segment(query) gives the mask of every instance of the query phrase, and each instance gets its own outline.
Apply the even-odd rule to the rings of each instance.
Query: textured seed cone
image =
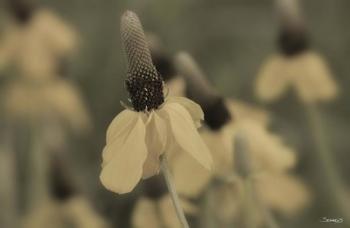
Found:
[[[138,17],[136,14],[130,11],[126,11],[123,15],[121,21],[121,35],[128,63],[128,70],[126,82],[126,87],[130,95],[130,98],[134,108],[137,111],[144,111],[158,108],[164,101],[163,90],[163,81],[152,62],[150,51],[147,42],[142,26]]]
[[[280,23],[280,31],[278,39],[278,45],[282,53],[288,56],[292,56],[301,53],[309,48],[309,39],[307,33],[303,16],[301,12],[300,6],[298,0],[276,0],[276,7],[278,16]]]
[[[224,100],[212,87],[207,80],[197,64],[189,54],[184,52],[178,53],[175,58],[175,66],[177,71],[185,78],[186,82],[186,92],[188,97],[198,103],[199,103],[203,110],[205,115],[205,121],[210,128],[214,130],[220,129],[224,124],[228,122],[231,118],[230,114],[224,102]]]

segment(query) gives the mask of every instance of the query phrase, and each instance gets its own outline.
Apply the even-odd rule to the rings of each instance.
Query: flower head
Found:
[[[269,58],[262,66],[258,74],[255,86],[255,92],[260,99],[267,102],[271,102],[276,100],[282,96],[290,88],[292,88],[303,102],[307,104],[334,100],[338,93],[338,86],[331,73],[328,66],[322,57],[318,54],[312,51],[307,51],[289,58],[279,54],[276,54]]]
[[[122,18],[121,29],[122,39],[127,57],[128,63],[128,70],[126,82],[126,88],[130,95],[130,98],[133,106],[136,111],[149,111],[153,109],[157,109],[164,102],[163,87],[163,80],[154,66],[152,60],[146,39],[140,22],[137,16],[133,12],[127,11]]]
[[[231,116],[225,104],[224,100],[211,86],[205,78],[202,72],[192,57],[188,53],[182,52],[177,55],[175,59],[175,63],[178,70],[181,75],[185,78],[186,82],[186,92],[188,97],[196,102],[200,104],[203,109],[205,117],[205,123],[213,130],[218,130],[228,122],[231,120]]]
[[[310,47],[307,31],[301,12],[300,7],[297,0],[277,0],[278,12],[280,16],[281,27],[280,34],[278,39],[279,53],[272,56],[263,64],[258,74],[255,86],[255,90],[258,97],[263,100],[269,102],[273,101],[282,96],[288,88],[293,88],[299,97],[303,102],[308,104],[332,100],[337,96],[338,92],[337,85],[329,68],[323,58],[318,54],[312,51]]]
[[[29,22],[22,26],[20,26],[16,23],[11,23],[5,30],[0,49],[0,69],[13,66],[18,74],[23,77],[39,80],[46,80],[51,79],[59,74],[61,69],[62,58],[69,56],[74,50],[77,44],[77,38],[76,31],[68,24],[48,9],[42,8],[35,11],[31,17]]]
[[[121,26],[122,38],[128,62],[128,70],[126,82],[126,88],[129,93],[131,102],[134,110],[127,109],[118,114],[109,126],[107,133],[106,145],[103,151],[103,157],[102,170],[100,178],[103,185],[108,189],[117,193],[126,193],[131,191],[142,177],[147,178],[159,173],[160,163],[160,156],[170,156],[175,153],[186,152],[207,169],[211,167],[212,160],[208,149],[198,134],[197,129],[204,117],[202,110],[199,105],[188,99],[181,97],[173,97],[165,98],[163,92],[163,80],[153,65],[150,53],[140,21],[135,13],[128,11],[122,15]]]
[[[43,121],[50,120],[62,121],[74,130],[81,132],[85,131],[91,128],[91,123],[89,114],[84,102],[77,88],[66,80],[60,79],[45,81],[41,82],[34,80],[29,80],[19,79],[8,85],[2,93],[2,101],[4,109],[4,114],[8,120],[15,122],[22,121],[35,121],[39,123]]]

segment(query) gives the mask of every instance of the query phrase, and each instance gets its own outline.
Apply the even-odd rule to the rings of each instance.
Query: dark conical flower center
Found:
[[[153,54],[152,56],[152,60],[155,66],[158,71],[162,76],[163,80],[166,82],[172,79],[176,76],[176,71],[171,58],[169,56],[157,54]]]
[[[222,128],[225,124],[232,120],[232,117],[228,109],[225,104],[224,99],[220,97],[216,97],[218,98],[213,98],[213,102],[206,104],[202,104],[202,108],[204,113],[205,121],[206,125],[212,130],[218,130]]]
[[[128,73],[126,81],[126,88],[129,93],[131,101],[135,111],[149,111],[153,109],[157,109],[164,101],[163,86],[163,82],[162,78],[154,67],[141,62],[134,65],[138,67],[133,67]]]
[[[292,56],[301,53],[309,48],[309,41],[305,31],[302,29],[290,29],[286,28],[281,30],[278,40],[279,47],[282,53],[288,56]]]

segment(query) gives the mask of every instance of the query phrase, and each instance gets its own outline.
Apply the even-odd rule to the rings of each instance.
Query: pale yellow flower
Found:
[[[232,173],[234,158],[234,140],[235,130],[232,125],[223,126],[221,130],[213,131],[206,127],[206,128],[201,129],[200,134],[206,144],[211,152],[213,159],[213,173],[215,176],[224,177]]]
[[[268,102],[276,100],[282,96],[289,88],[294,89],[301,100],[306,103],[313,103],[323,101],[328,101],[334,99],[338,93],[338,87],[324,59],[318,54],[312,51],[304,51],[304,52],[291,56],[287,56],[280,54],[275,54],[266,61],[261,68],[258,74],[255,86],[255,90],[258,97],[263,100]]]
[[[4,38],[0,42],[0,69],[9,65],[12,65],[18,68],[19,72],[22,76],[34,78],[46,78],[56,76],[60,62],[60,58],[65,56],[73,51],[77,43],[76,32],[67,24],[58,17],[51,11],[45,8],[36,10],[28,23],[24,25],[19,25],[14,22],[9,25],[7,30],[4,33]]]
[[[270,119],[269,112],[260,107],[259,107],[237,99],[231,99],[231,98],[226,100],[226,105],[230,112],[233,117],[234,117],[233,124],[247,120],[248,121],[254,121],[258,124],[261,125],[266,126],[270,123]]]
[[[80,131],[89,129],[91,122],[87,110],[79,92],[72,84],[62,79],[49,80],[42,81],[19,79],[8,85],[2,93],[2,100],[4,108],[5,116],[11,120],[17,121],[22,120],[29,121],[27,120],[43,121],[54,118],[65,121],[70,126],[74,129]]]
[[[287,173],[269,173],[267,174],[252,176],[252,191],[253,195],[246,195],[247,193],[244,188],[244,181],[242,178],[238,177],[234,180],[214,186],[210,192],[208,197],[211,201],[211,204],[214,209],[215,216],[222,224],[232,224],[233,221],[239,222],[242,218],[243,209],[245,206],[246,197],[251,197],[256,207],[251,208],[251,219],[255,219],[254,223],[261,225],[265,222],[264,209],[270,211],[279,212],[285,216],[290,217],[296,216],[303,209],[309,205],[311,197],[309,190],[305,186],[305,184],[296,177]]]
[[[199,105],[188,99],[180,97],[170,97],[164,99],[163,90],[163,81],[153,65],[141,24],[136,14],[128,10],[122,17],[121,29],[122,37],[128,60],[128,77],[126,81],[126,88],[129,93],[133,109],[126,109],[116,116],[108,128],[107,133],[106,145],[103,151],[102,171],[100,177],[102,184],[108,189],[117,193],[126,193],[131,191],[142,177],[146,178],[158,174],[160,163],[159,158],[165,154],[171,156],[171,153],[188,153],[198,162],[206,168],[210,170],[212,160],[208,149],[197,132],[197,128],[204,117],[202,110]]]
[[[288,172],[295,166],[295,156],[289,148],[284,148],[272,139],[266,139],[267,134],[261,132],[261,129],[255,129],[243,128],[238,130],[240,138],[236,138],[237,148],[235,152],[235,167],[237,174],[229,178],[227,183],[222,183],[221,185],[214,187],[210,194],[217,198],[213,202],[214,207],[231,207],[230,205],[218,204],[216,202],[221,200],[229,203],[236,202],[233,204],[240,209],[235,208],[236,214],[231,214],[231,216],[222,217],[224,223],[242,217],[240,215],[247,202],[247,197],[257,204],[252,209],[252,216],[256,223],[260,224],[264,222],[265,212],[271,210],[280,212],[284,215],[288,216],[292,216],[308,205],[310,201],[310,192],[300,180]],[[249,182],[251,185],[251,195],[246,195],[248,190],[243,187]],[[223,192],[228,191],[234,193],[228,196],[221,194],[224,199],[215,191]],[[237,189],[243,189],[242,191],[237,191]],[[257,141],[250,138],[257,139]],[[267,142],[270,142],[270,146]]]
[[[250,150],[254,153],[253,160],[254,167],[257,169],[263,169],[267,167],[271,169],[280,169],[293,166],[295,163],[295,153],[283,143],[281,139],[267,130],[269,122],[269,116],[267,111],[237,100],[227,99],[215,108],[211,108],[206,99],[210,101],[219,100],[220,97],[205,78],[199,67],[189,54],[180,52],[177,56],[175,61],[180,74],[184,76],[188,85],[188,89],[194,91],[189,96],[201,104],[206,115],[205,122],[207,126],[200,131],[202,137],[211,151],[214,163],[213,170],[215,175],[223,177],[230,174],[234,166],[234,139],[237,131],[245,131],[248,138]],[[229,118],[221,116],[225,111],[233,118]],[[274,161],[264,159],[264,156],[276,158]],[[225,121],[218,122],[214,120],[218,118]],[[182,180],[191,178],[191,175]],[[193,176],[192,178],[198,178],[197,176]],[[175,179],[177,174],[174,173]],[[201,175],[205,175],[204,171]],[[213,118],[206,118],[208,116]]]
[[[250,161],[251,169],[255,172],[278,171],[282,171],[287,170],[295,166],[296,162],[296,152],[289,147],[285,145],[280,137],[271,133],[267,129],[262,126],[258,125],[253,121],[247,121],[240,123],[238,123],[237,130],[239,133],[243,133],[245,135],[246,145],[250,155],[249,157]]]
[[[282,212],[285,216],[293,216],[303,208],[305,208],[309,204],[311,196],[310,193],[303,182],[298,178],[291,174],[285,173],[268,173],[270,174],[261,175],[255,178],[255,183],[254,181],[257,196],[265,206],[271,209]]]
[[[240,218],[245,203],[243,199],[247,197],[244,187],[244,179],[234,171],[240,168],[240,157],[235,146],[238,142],[236,138],[237,134],[245,134],[246,152],[249,156],[249,165],[253,186],[253,191],[258,193],[257,197],[267,209],[276,209],[288,215],[295,213],[306,205],[309,200],[309,193],[305,186],[287,172],[296,165],[295,151],[286,145],[279,136],[268,131],[269,115],[267,111],[240,101],[227,99],[216,109],[211,109],[206,99],[210,101],[217,99],[218,95],[211,87],[194,61],[187,55],[181,54],[176,61],[179,71],[190,85],[188,89],[192,90],[191,97],[202,105],[205,112],[214,119],[204,120],[207,126],[201,129],[200,133],[211,152],[213,159],[213,172],[208,175],[202,171],[196,171],[190,160],[179,162],[173,159],[171,165],[182,167],[173,171],[174,178],[179,180],[176,184],[184,187],[178,188],[179,194],[191,197],[199,196],[212,179],[222,180],[215,184],[211,184],[207,197],[214,213],[220,224],[232,224],[231,222]],[[264,184],[275,177],[282,180],[278,183],[271,184],[277,189],[281,189],[288,185],[292,191],[282,191],[274,197],[270,194],[265,194]],[[225,108],[232,118],[221,122],[216,122],[214,118],[220,118],[220,115],[214,115]],[[263,215],[258,207],[252,216],[255,221],[261,224]],[[280,199],[282,194],[286,198],[285,202]],[[295,195],[298,199],[293,199],[288,195]],[[214,123],[214,128],[209,126]]]
[[[165,227],[170,228],[180,228],[182,227],[177,218],[175,210],[172,204],[171,199],[169,195],[166,195],[161,198],[157,200],[152,200],[148,198],[143,197],[139,199],[132,214],[132,226],[135,228],[161,228]],[[198,212],[198,208],[188,201],[180,198],[180,202],[185,212],[190,215],[196,215]]]
[[[230,174],[234,166],[235,151],[234,144],[237,132],[244,132],[247,136],[248,146],[253,156],[251,156],[251,163],[255,170],[283,170],[294,166],[296,162],[295,152],[285,144],[279,136],[272,133],[267,130],[266,118],[261,118],[260,114],[265,112],[247,104],[243,106],[229,107],[231,115],[235,117],[233,121],[225,125],[220,130],[214,131],[204,127],[200,132],[203,139],[209,148],[212,154],[214,164],[213,171],[217,176],[221,176],[223,177]],[[257,113],[251,112],[251,117],[247,115],[241,118],[235,116],[235,113],[245,113],[248,106],[252,110],[256,110]],[[230,105],[228,101],[228,108]],[[241,107],[244,107],[241,111]]]
[[[95,212],[92,208],[90,204],[84,198],[80,197],[75,197],[63,202],[50,199],[42,202],[34,208],[22,219],[21,223],[23,227],[28,228],[50,227],[55,228],[62,228],[67,227],[68,224],[74,227],[79,228],[105,228],[109,227],[102,217]]]
[[[179,195],[184,197],[195,198],[200,195],[210,182],[213,174],[212,172],[206,169],[201,165],[192,157],[188,153],[184,153],[179,150],[173,152],[169,159],[169,163],[171,170],[173,174],[173,180],[177,191]],[[212,155],[213,159],[213,170],[215,170],[215,159]]]

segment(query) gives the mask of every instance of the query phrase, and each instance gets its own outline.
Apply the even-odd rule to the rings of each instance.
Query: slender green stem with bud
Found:
[[[161,157],[161,170],[165,179],[174,207],[178,218],[183,228],[189,228],[189,225],[187,221],[183,210],[180,204],[180,201],[178,196],[176,190],[172,177],[172,176],[169,170],[167,162],[165,157]]]

